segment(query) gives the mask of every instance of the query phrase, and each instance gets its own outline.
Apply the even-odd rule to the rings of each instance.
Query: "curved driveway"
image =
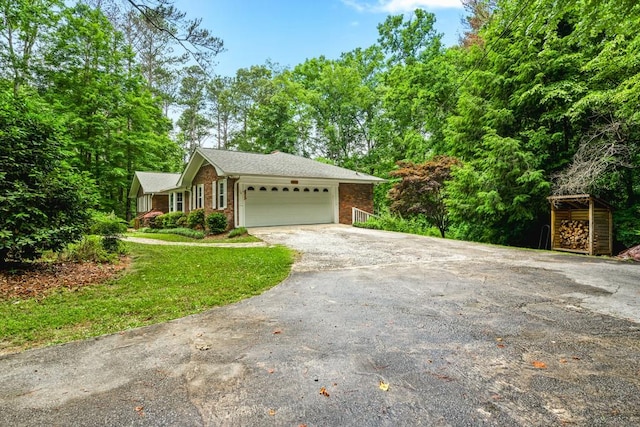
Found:
[[[300,426],[353,426],[580,425],[640,425],[640,265],[611,260],[508,248],[338,226],[309,226],[305,227],[253,229],[252,233],[268,242],[284,244],[302,252],[288,280],[257,297],[191,317],[90,340],[0,357],[0,425],[43,425]]]

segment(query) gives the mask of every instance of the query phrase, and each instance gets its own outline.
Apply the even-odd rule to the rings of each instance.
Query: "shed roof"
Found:
[[[596,197],[589,194],[578,194],[574,195],[563,195],[551,196],[547,198],[551,204],[553,208],[560,208],[564,206],[568,206],[574,208],[588,208],[591,202],[595,205],[599,205],[606,208],[611,209],[611,205],[601,199]]]
[[[384,182],[384,180],[374,176],[302,157],[280,152],[276,152],[269,154],[261,154],[203,148],[199,148],[195,151],[215,167],[221,175],[258,176],[287,177],[327,179],[345,181],[360,181],[369,183]]]

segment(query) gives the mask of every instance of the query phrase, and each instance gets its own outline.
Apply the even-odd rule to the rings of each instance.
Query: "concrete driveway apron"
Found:
[[[611,260],[485,245],[330,225],[254,229],[252,233],[270,243],[284,244],[302,252],[288,279],[260,296],[183,319],[90,340],[0,357],[0,425],[76,425],[277,426],[518,425],[640,425],[640,265]]]

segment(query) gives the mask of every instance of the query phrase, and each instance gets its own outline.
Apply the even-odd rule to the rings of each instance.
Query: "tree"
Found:
[[[59,250],[67,244],[79,239],[90,216],[89,210],[94,202],[92,186],[88,180],[70,167],[64,154],[63,132],[55,115],[34,93],[22,93],[16,98],[11,90],[3,87],[0,91],[0,260],[27,260],[37,258],[44,250]]]
[[[447,205],[450,212],[452,221],[458,225],[461,237],[474,240],[504,244],[522,244],[526,242],[529,229],[541,212],[547,209],[546,197],[549,193],[550,184],[546,179],[542,170],[534,167],[537,163],[534,155],[523,149],[521,142],[513,138],[500,137],[494,132],[490,132],[482,138],[482,145],[474,159],[465,162],[463,166],[454,170],[452,174],[453,178],[446,186]]]
[[[55,27],[57,19],[57,10],[62,6],[62,2],[58,0],[0,0],[0,75],[12,80],[14,95],[17,96],[22,86],[32,81],[34,74],[34,62],[39,62],[40,56],[37,48],[42,39],[44,33]]]
[[[66,148],[74,155],[70,160],[74,167],[89,174],[99,184],[100,208],[106,211],[114,211],[121,216],[128,215],[130,205],[127,193],[134,171],[162,168],[166,170],[175,170],[181,157],[179,147],[168,138],[169,122],[162,114],[160,100],[152,95],[135,65],[133,52],[125,42],[122,33],[117,32],[101,12],[82,5],[62,11],[60,24],[45,47],[45,66],[40,76],[43,83],[42,91],[53,107],[64,119],[68,137]]]
[[[181,130],[181,137],[186,153],[192,153],[198,147],[202,146],[203,141],[210,135],[211,122],[205,114],[206,104],[206,99],[207,76],[199,66],[190,66],[185,69],[185,74],[182,80],[179,96],[179,104],[186,106],[177,122]]]
[[[398,162],[399,169],[390,172],[391,178],[397,178],[401,180],[395,183],[389,192],[391,203],[390,208],[392,212],[405,216],[424,216],[430,224],[438,228],[443,239],[450,223],[444,188],[446,183],[451,177],[452,168],[460,165],[459,160],[453,157],[445,156],[437,156],[421,165],[410,162]]]
[[[210,106],[211,122],[213,126],[213,135],[217,143],[217,149],[223,149],[230,148],[232,139],[235,129],[235,113],[237,108],[234,101],[233,86],[233,79],[229,77],[215,76],[206,86],[207,96]]]

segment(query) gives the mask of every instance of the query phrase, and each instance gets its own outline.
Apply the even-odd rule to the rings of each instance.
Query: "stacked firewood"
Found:
[[[559,228],[560,244],[562,248],[578,250],[588,250],[589,246],[589,221],[579,220],[563,220]]]

